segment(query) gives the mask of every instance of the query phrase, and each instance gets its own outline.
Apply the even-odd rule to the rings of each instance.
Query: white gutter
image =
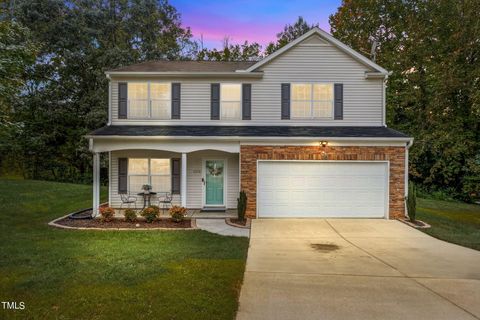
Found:
[[[107,125],[111,125],[112,120],[111,109],[111,92],[112,94],[111,80],[110,76],[107,75],[108,81],[109,79],[108,88],[108,121]]]
[[[405,149],[405,163],[404,168],[405,166],[405,173],[404,182],[405,188],[404,193],[405,199],[408,195],[409,177],[409,148],[412,146],[413,142],[414,139],[412,137],[407,143]],[[406,216],[408,216],[408,212],[407,208],[406,201],[404,201],[405,209]]]

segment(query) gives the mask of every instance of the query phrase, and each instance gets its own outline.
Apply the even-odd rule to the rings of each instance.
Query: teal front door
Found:
[[[205,160],[205,206],[220,206],[224,205],[224,160]]]

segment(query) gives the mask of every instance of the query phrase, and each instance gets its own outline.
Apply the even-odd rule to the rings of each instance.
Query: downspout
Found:
[[[413,142],[413,138],[407,142],[405,149],[405,172],[404,176],[405,181],[404,183],[405,187],[404,194],[404,199],[408,196],[409,174],[409,148],[412,146]],[[405,216],[408,216],[406,201],[404,200],[405,211]]]

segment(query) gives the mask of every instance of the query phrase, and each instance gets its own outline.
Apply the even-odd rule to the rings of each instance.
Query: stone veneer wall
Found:
[[[241,190],[245,191],[248,197],[246,215],[251,218],[256,218],[256,180],[257,160],[316,160],[320,161],[325,160],[388,160],[390,164],[389,199],[389,214],[391,219],[404,217],[405,213],[404,198],[404,189],[405,151],[405,147],[381,147],[359,146],[336,146],[332,147],[310,146],[260,146],[242,145],[240,152],[241,174]]]

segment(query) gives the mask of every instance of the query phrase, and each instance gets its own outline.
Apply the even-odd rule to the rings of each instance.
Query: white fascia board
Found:
[[[100,140],[108,139],[117,140],[155,140],[162,141],[166,140],[187,141],[197,141],[206,140],[229,141],[252,142],[260,142],[264,141],[275,142],[273,141],[282,142],[287,141],[291,142],[296,141],[361,141],[370,142],[368,141],[402,142],[412,143],[414,138],[404,137],[328,137],[255,137],[233,136],[110,136],[105,135],[101,136],[88,135],[84,137],[89,139]]]
[[[117,76],[139,77],[158,76],[177,78],[187,77],[191,78],[204,77],[221,77],[244,78],[263,78],[263,72],[247,72],[249,73],[241,72],[137,72],[115,71],[108,71],[104,73],[108,76],[106,77]]]
[[[374,69],[378,72],[382,74],[387,75],[388,71],[372,61],[335,38],[325,31],[319,28],[314,28],[300,37],[263,59],[253,65],[244,71],[247,72],[251,72],[263,65],[274,59],[278,56],[282,54],[314,34],[316,34],[342,51],[346,53],[358,61]]]
[[[367,71],[366,73],[365,71],[365,79],[385,79],[391,73],[387,74],[386,74],[378,72],[371,72]]]

